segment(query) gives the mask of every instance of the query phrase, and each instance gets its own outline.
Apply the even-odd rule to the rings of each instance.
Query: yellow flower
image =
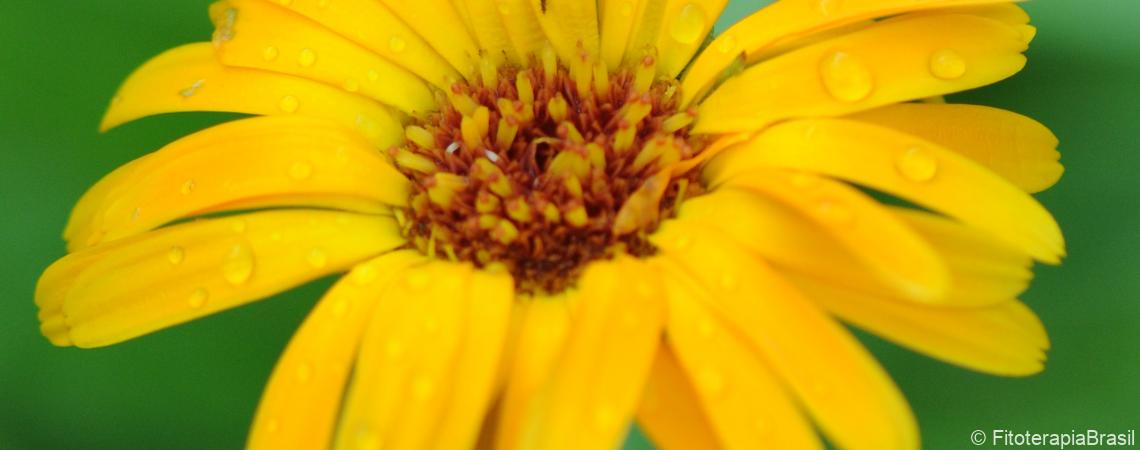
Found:
[[[1048,340],[1036,316],[1015,298],[1028,286],[1032,262],[1057,263],[1065,251],[1058,225],[1030,194],[1054,185],[1061,173],[1054,135],[1030,118],[984,106],[945,103],[940,96],[996,82],[1020,71],[1033,30],[1024,11],[1008,2],[980,0],[782,0],[705,40],[726,0],[657,1],[641,0],[226,0],[213,5],[214,40],[170,49],[139,68],[116,94],[102,124],[105,129],[155,113],[225,110],[257,116],[221,124],[176,141],[109,174],[81,198],[64,233],[70,253],[45,271],[36,293],[43,333],[57,346],[105,346],[250,302],[325,275],[348,271],[314,309],[285,351],[266,388],[248,440],[252,449],[379,448],[609,449],[618,446],[634,418],[662,449],[823,448],[816,429],[838,448],[884,450],[918,448],[916,422],[898,389],[865,349],[833,317],[950,363],[997,375],[1026,375],[1041,371]],[[887,206],[871,190],[900,199]]]

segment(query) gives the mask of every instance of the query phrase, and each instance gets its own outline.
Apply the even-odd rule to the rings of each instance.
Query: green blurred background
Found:
[[[94,131],[107,100],[129,71],[152,55],[177,44],[207,39],[211,29],[204,12],[209,0],[120,0],[113,2],[73,0],[4,0],[0,13],[0,229],[3,257],[0,284],[6,288],[0,307],[0,450],[98,449],[240,449],[262,387],[280,350],[329,280],[321,281],[265,301],[109,348],[94,350],[55,349],[38,334],[32,292],[40,271],[65,251],[59,236],[72,204],[88,186],[117,166],[154,149],[177,136],[218,120],[217,115],[182,115],[153,118],[100,135]],[[1065,178],[1039,199],[1054,212],[1066,233],[1070,256],[1062,267],[1039,267],[1037,280],[1024,298],[1041,316],[1054,342],[1046,372],[1027,379],[1005,379],[976,374],[932,361],[871,338],[866,340],[906,393],[918,417],[927,449],[972,448],[968,440],[971,430],[1001,428],[1061,433],[1072,429],[1128,430],[1140,426],[1140,148],[1140,26],[1140,0],[1042,0],[1025,4],[1039,29],[1026,70],[999,85],[957,96],[954,100],[1000,106],[1035,117],[1050,126],[1061,139]],[[767,2],[734,0],[721,27]],[[650,448],[635,432],[627,448]]]

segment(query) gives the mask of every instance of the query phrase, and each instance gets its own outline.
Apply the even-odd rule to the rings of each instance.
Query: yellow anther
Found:
[[[432,179],[435,183],[428,187],[428,195],[431,202],[445,209],[449,209],[457,193],[467,187],[467,179],[463,176],[451,173],[436,173]]]
[[[505,117],[500,119],[499,120],[496,135],[496,148],[503,150],[510,148],[516,137],[519,128],[518,124],[518,120],[513,117]]]
[[[647,51],[645,56],[640,60],[635,69],[634,90],[637,93],[646,93],[652,85],[654,80],[656,67],[656,58],[653,51]]]
[[[696,111],[695,108],[688,111],[678,113],[671,116],[664,121],[662,125],[662,131],[669,133],[673,133],[687,127],[693,123],[696,117]]]
[[[436,147],[435,143],[435,139],[431,132],[422,127],[413,125],[405,128],[405,135],[407,139],[422,148],[428,149],[432,149]]]
[[[437,171],[438,167],[433,160],[420,154],[414,153],[404,148],[394,148],[390,152],[396,164],[400,167],[426,174],[430,174]]]
[[[475,206],[478,213],[492,213],[498,211],[501,202],[498,196],[486,191],[480,191],[476,198]]]
[[[556,130],[559,137],[572,143],[581,145],[585,143],[585,139],[573,123],[568,121],[560,124],[557,130]]]
[[[618,131],[614,134],[612,146],[615,152],[620,155],[627,153],[632,145],[638,127],[623,120],[619,122]]]
[[[484,87],[489,88],[495,88],[498,84],[498,69],[493,61],[490,58],[485,57],[480,58],[479,65],[481,80]]]
[[[553,176],[573,176],[581,179],[586,177],[590,171],[590,162],[581,153],[570,150],[563,150],[554,156],[547,169],[547,173]]]
[[[598,96],[604,97],[608,97],[610,90],[610,82],[608,69],[604,63],[600,61],[594,63],[593,74],[593,89]]]
[[[543,216],[547,223],[556,223],[560,221],[561,217],[561,213],[555,205],[551,203],[546,203],[542,209]]]
[[[509,244],[515,241],[519,236],[519,232],[516,226],[511,222],[507,220],[500,220],[496,225],[492,233],[493,237],[500,242],[504,244]]]
[[[495,227],[502,219],[498,216],[493,214],[481,214],[478,219],[478,226],[482,229],[491,229]]]
[[[551,118],[556,122],[561,122],[565,121],[568,113],[568,103],[561,93],[557,93],[555,97],[550,100],[547,105],[547,111]]]
[[[533,219],[531,208],[526,199],[522,197],[516,197],[506,202],[506,210],[508,217],[518,222],[523,223],[529,222]]]
[[[602,146],[596,143],[590,143],[586,145],[587,153],[587,157],[593,169],[604,171],[606,167],[606,151]]]
[[[474,117],[466,116],[461,119],[461,134],[464,144],[468,149],[473,151],[481,149],[484,147],[482,141],[485,136],[482,132],[481,127],[476,123],[476,119]]]
[[[558,59],[554,49],[549,43],[546,43],[540,51],[540,60],[542,65],[544,81],[547,85],[552,84],[554,76],[557,71],[557,63]]]
[[[570,175],[563,178],[563,183],[568,192],[573,196],[577,198],[581,198],[583,194],[582,186],[580,180],[576,176]]]
[[[584,227],[588,222],[588,214],[583,204],[575,203],[566,210],[563,215],[565,222],[574,227]]]
[[[470,172],[471,176],[487,184],[493,193],[505,198],[513,195],[514,191],[509,178],[505,176],[501,169],[491,161],[485,158],[477,158],[471,166]]]
[[[521,71],[517,74],[515,83],[519,100],[525,104],[529,105],[534,103],[534,95],[533,86],[530,77],[526,72]]]
[[[471,96],[461,92],[454,92],[450,99],[451,104],[455,107],[455,109],[465,116],[471,116],[479,105]]]
[[[640,170],[652,163],[656,162],[656,167],[661,168],[665,167],[680,160],[681,152],[676,143],[671,137],[659,136],[650,140],[644,146],[638,153],[631,167],[636,170]]]

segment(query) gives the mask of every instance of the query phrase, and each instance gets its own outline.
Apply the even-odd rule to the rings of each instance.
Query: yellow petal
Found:
[[[1031,193],[1044,190],[1056,183],[1064,171],[1058,160],[1060,155],[1056,150],[1059,141],[1048,128],[1031,118],[1005,110],[980,105],[901,103],[855,114],[850,118],[888,127],[916,136],[964,155],[1005,178],[1018,187]]]
[[[907,297],[937,303],[944,298],[949,286],[949,274],[945,265],[929,244],[870,197],[843,183],[809,174],[770,169],[760,169],[739,174],[725,181],[721,188],[741,189],[766,195],[792,208],[815,223],[849,251],[865,266],[885,282],[893,285]]]
[[[227,66],[258,69],[312,79],[347,91],[369,97],[413,115],[423,114],[438,109],[434,97],[427,84],[413,73],[365,48],[302,16],[261,0],[231,0],[214,5],[220,12],[215,19],[215,43],[218,61]]]
[[[591,263],[580,279],[580,303],[575,310],[566,345],[544,386],[536,392],[530,413],[521,428],[523,439],[521,448],[546,450],[555,449],[611,449],[620,444],[635,411],[659,341],[663,316],[663,307],[655,273],[640,262],[625,256],[612,261]]]
[[[712,29],[713,25],[727,4],[727,0],[668,0],[665,6],[664,19],[661,29],[656,39],[656,46],[659,57],[657,69],[662,78],[675,79],[688,64],[696,52],[706,41],[706,37]]]
[[[710,292],[693,281],[682,268],[668,255],[662,259],[663,271],[668,274],[666,289],[669,297],[668,341],[687,377],[693,383],[704,413],[716,431],[719,442],[729,449],[822,449],[821,442],[791,393],[770,367],[762,354],[749,342],[741,338],[732,325],[715,312],[717,300],[709,298]]]
[[[567,0],[529,0],[541,27],[563,62],[577,60],[580,49],[595,58],[599,53],[599,29],[597,5],[595,1]]]
[[[638,16],[635,16],[635,12],[642,10],[644,3],[657,0],[600,0],[598,4],[600,9],[600,50],[602,60],[611,72],[616,71],[623,63],[627,46],[632,34],[638,23]]]
[[[143,117],[164,113],[194,111],[219,111],[266,115],[282,115],[295,114],[329,119],[358,130],[373,144],[383,148],[399,144],[403,139],[403,130],[396,113],[373,101],[312,80],[250,69],[224,67],[215,58],[213,46],[209,43],[194,43],[171,49],[155,57],[136,70],[124,83],[114,98],[101,124],[103,130]]]
[[[525,66],[530,64],[530,57],[540,50],[547,43],[544,33],[532,8],[529,0],[497,0],[495,7],[509,37],[515,53],[520,58],[517,63]]]
[[[724,448],[712,428],[702,408],[696,391],[671,350],[663,348],[658,351],[645,387],[645,392],[637,414],[638,424],[659,450],[712,450]]]
[[[514,295],[513,281],[508,274],[480,271],[473,275],[468,293],[469,311],[466,317],[467,331],[462,337],[462,346],[453,370],[453,377],[462,382],[454,387],[445,412],[437,418],[437,428],[429,428],[424,431],[431,434],[432,447],[441,450],[472,448],[478,437],[481,425],[492,398],[493,391],[497,392],[499,371],[503,365],[501,359],[509,326]]]
[[[904,303],[872,297],[804,278],[792,278],[802,290],[831,313],[844,320],[901,345],[950,363],[997,375],[1024,376],[1040,372],[1043,368],[1048,341],[1043,327],[1033,312],[1016,299],[983,308],[940,308]]]
[[[516,302],[514,315],[517,322],[517,332],[512,340],[513,350],[506,360],[505,387],[500,402],[500,414],[496,428],[496,440],[494,448],[500,450],[524,449],[523,443],[534,438],[524,436],[522,428],[527,418],[535,413],[533,399],[549,378],[564,348],[570,324],[570,307],[564,294],[552,297],[541,297],[528,300],[522,299]]]
[[[450,88],[447,79],[460,76],[455,68],[423,39],[420,35],[380,2],[373,0],[339,0],[332,2],[325,0],[292,0],[288,2],[272,2],[287,8],[364,47],[387,60],[400,66],[440,88]],[[379,79],[374,81],[369,73],[366,78],[358,80],[363,86],[366,81],[383,83]],[[237,33],[236,38],[244,37]]]
[[[624,53],[626,62],[636,63],[648,52],[653,51],[663,23],[666,6],[669,0],[637,0],[633,15],[634,19]]]
[[[452,0],[378,0],[426,41],[456,69],[469,79],[476,73],[476,62],[480,52],[477,44],[463,20],[452,4]]]
[[[190,222],[111,242],[65,256],[47,269],[39,281],[36,298],[45,335],[55,344],[94,347],[108,345],[260,299],[313,279],[342,270],[362,260],[403,244],[403,239],[393,218],[316,210],[268,211]]]
[[[838,448],[875,450],[916,449],[919,444],[915,421],[904,399],[888,376],[856,339],[758,259],[738,249],[738,245],[709,230],[677,220],[666,222],[651,238],[665,257],[682,267],[694,284],[705,291],[708,305],[729,325],[730,333],[737,333],[762,355],[765,362],[791,389],[825,434]],[[671,318],[678,314],[671,310],[678,302],[670,301]],[[672,321],[669,330],[672,336]]]
[[[748,251],[763,258],[784,271],[790,271],[875,296],[913,302],[919,301],[908,296],[909,292],[882,282],[849,251],[817,224],[788,207],[767,198],[734,189],[723,189],[684,202],[677,219],[721,232]],[[978,306],[1006,300],[1025,290],[1031,277],[1029,257],[1010,248],[979,230],[951,221],[893,209],[894,213],[932,246],[951,274],[949,290],[939,304],[947,306]]]
[[[522,63],[522,56],[517,52],[512,42],[508,31],[498,11],[498,0],[461,0],[467,13],[468,24],[473,31],[483,53],[497,63],[508,61],[518,64]],[[529,10],[529,3],[522,4]]]
[[[969,159],[934,144],[885,127],[849,120],[800,120],[778,125],[762,133],[750,142],[723,153],[710,162],[705,174],[714,183],[754,167],[778,167],[818,173],[840,178],[886,192],[948,215],[990,233],[1047,263],[1057,263],[1064,250],[1064,243],[1058,226],[1047,210],[1029,195]]]
[[[268,116],[228,122],[182,138],[153,153],[120,167],[92,187],[77,204],[64,234],[72,251],[149,230],[178,219],[217,211],[270,206],[293,200],[292,206],[326,207],[348,205],[361,212],[379,212],[382,204],[401,205],[408,201],[409,183],[384,157],[355,133],[326,120],[295,116]]]
[[[404,250],[386,254],[357,266],[345,277],[338,281],[320,301],[294,335],[278,362],[262,396],[250,433],[247,450],[274,450],[323,448],[331,440],[340,405],[361,338],[376,303],[390,279],[410,265],[424,261],[424,257],[416,252]]]
[[[719,133],[761,129],[782,119],[818,116],[838,116],[887,104],[956,92],[992,83],[1012,75],[1024,67],[1026,43],[1017,29],[995,20],[965,15],[919,15],[889,19],[859,31],[789,52],[761,63],[726,81],[702,103],[694,131],[701,133]]]
[[[858,23],[908,12],[950,7],[999,3],[1009,0],[862,0],[855,2],[842,2],[811,0],[781,0],[761,9],[722,32],[694,61],[691,68],[686,72],[682,85],[683,105],[702,97],[726,68],[739,58],[754,62],[773,47],[821,33],[826,33]]]
[[[381,445],[392,449],[467,448],[473,446],[489,402],[506,333],[513,288],[508,275],[477,272],[468,264],[433,261],[404,271],[382,293],[361,346],[353,379],[335,441],[335,448],[372,448]]]

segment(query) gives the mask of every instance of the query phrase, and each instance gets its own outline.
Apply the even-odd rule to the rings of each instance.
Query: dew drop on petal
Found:
[[[291,165],[289,169],[289,176],[293,179],[299,181],[307,179],[311,177],[313,170],[312,165],[309,163],[302,160]]]
[[[818,208],[818,213],[821,219],[829,223],[839,225],[848,225],[854,221],[854,214],[849,208],[834,200],[824,200],[819,203]]]
[[[726,54],[736,51],[738,43],[736,38],[732,35],[726,35],[721,37],[716,44],[716,49],[721,53]]]
[[[333,303],[332,310],[332,314],[337,318],[342,318],[347,314],[350,307],[349,301],[344,298],[340,298]]]
[[[297,366],[295,373],[296,380],[301,383],[306,383],[312,378],[313,374],[313,366],[305,361]]]
[[[403,356],[404,350],[402,342],[395,339],[393,339],[386,342],[385,347],[385,355],[391,360],[395,360],[399,359]]]
[[[193,309],[199,309],[203,307],[208,300],[209,295],[207,290],[204,288],[196,288],[191,294],[187,301],[188,305]]]
[[[722,273],[719,281],[720,287],[725,291],[730,292],[735,290],[738,287],[739,281],[735,274],[725,272],[727,273]]]
[[[820,72],[823,84],[829,94],[838,100],[846,102],[854,102],[862,100],[871,93],[873,86],[873,80],[870,70],[856,57],[846,52],[836,51],[829,54],[821,61]]]
[[[681,236],[675,240],[674,245],[677,250],[685,250],[689,248],[692,244],[692,238],[688,236]]]
[[[343,83],[343,87],[345,91],[354,93],[359,91],[360,86],[357,80],[353,78],[346,78]]]
[[[167,259],[170,264],[175,265],[182,263],[185,257],[185,252],[183,248],[175,246],[168,250],[167,255]]]
[[[251,278],[254,268],[254,258],[251,250],[246,244],[235,244],[227,253],[222,265],[222,274],[224,279],[228,282],[234,285],[240,285],[245,283]]]
[[[375,70],[369,70],[367,73],[367,77],[369,81],[374,82],[378,81],[379,77],[379,73]]]
[[[280,427],[279,423],[277,419],[269,419],[266,423],[265,429],[269,433],[274,433],[278,431]]]
[[[708,367],[698,373],[696,381],[698,389],[706,395],[713,397],[718,397],[724,392],[725,386],[725,382],[723,376],[717,371]]]
[[[377,272],[375,268],[367,265],[362,265],[353,270],[349,279],[359,286],[366,286],[374,282],[377,277]]]
[[[311,267],[315,269],[319,269],[324,267],[327,265],[328,259],[327,254],[322,250],[318,248],[315,248],[310,251],[306,257],[306,260]]]
[[[932,53],[929,62],[929,68],[931,72],[935,77],[946,80],[958,79],[964,75],[967,69],[967,65],[965,60],[960,54],[953,50],[947,49],[942,49]]]
[[[619,424],[620,419],[618,414],[613,406],[604,403],[596,408],[593,415],[593,424],[596,430],[603,432],[608,432],[614,430]]]
[[[903,177],[910,181],[920,183],[930,181],[936,176],[938,169],[938,163],[934,156],[927,150],[919,146],[915,146],[908,149],[898,156],[895,163],[896,168]]]
[[[433,380],[425,376],[419,376],[412,382],[412,393],[415,398],[422,400],[430,398],[434,393],[435,389],[435,385]]]
[[[406,47],[406,41],[400,36],[392,35],[389,40],[388,45],[391,51],[399,53],[403,51]]]
[[[297,98],[291,95],[287,95],[282,97],[279,103],[279,107],[283,112],[288,113],[293,113],[297,111],[299,107],[299,102]]]
[[[377,433],[369,428],[362,426],[355,434],[353,445],[354,450],[378,450],[382,447],[383,441]]]
[[[830,15],[835,14],[839,11],[842,6],[843,0],[818,0],[816,4],[816,8],[819,13],[826,16]]]
[[[181,195],[188,195],[193,192],[196,186],[195,180],[187,180],[181,185],[180,190]]]
[[[247,227],[246,221],[243,219],[234,219],[230,225],[231,230],[235,233],[244,233]]]
[[[704,9],[700,5],[693,3],[688,3],[682,7],[672,22],[669,29],[670,35],[677,42],[683,44],[691,44],[697,42],[700,38],[708,23],[707,15]]]
[[[317,59],[317,53],[313,50],[309,48],[306,48],[301,50],[298,57],[298,64],[302,67],[310,67],[314,65]]]
[[[279,51],[277,47],[273,46],[268,46],[263,49],[262,53],[262,57],[264,61],[269,62],[275,61],[279,55]]]

